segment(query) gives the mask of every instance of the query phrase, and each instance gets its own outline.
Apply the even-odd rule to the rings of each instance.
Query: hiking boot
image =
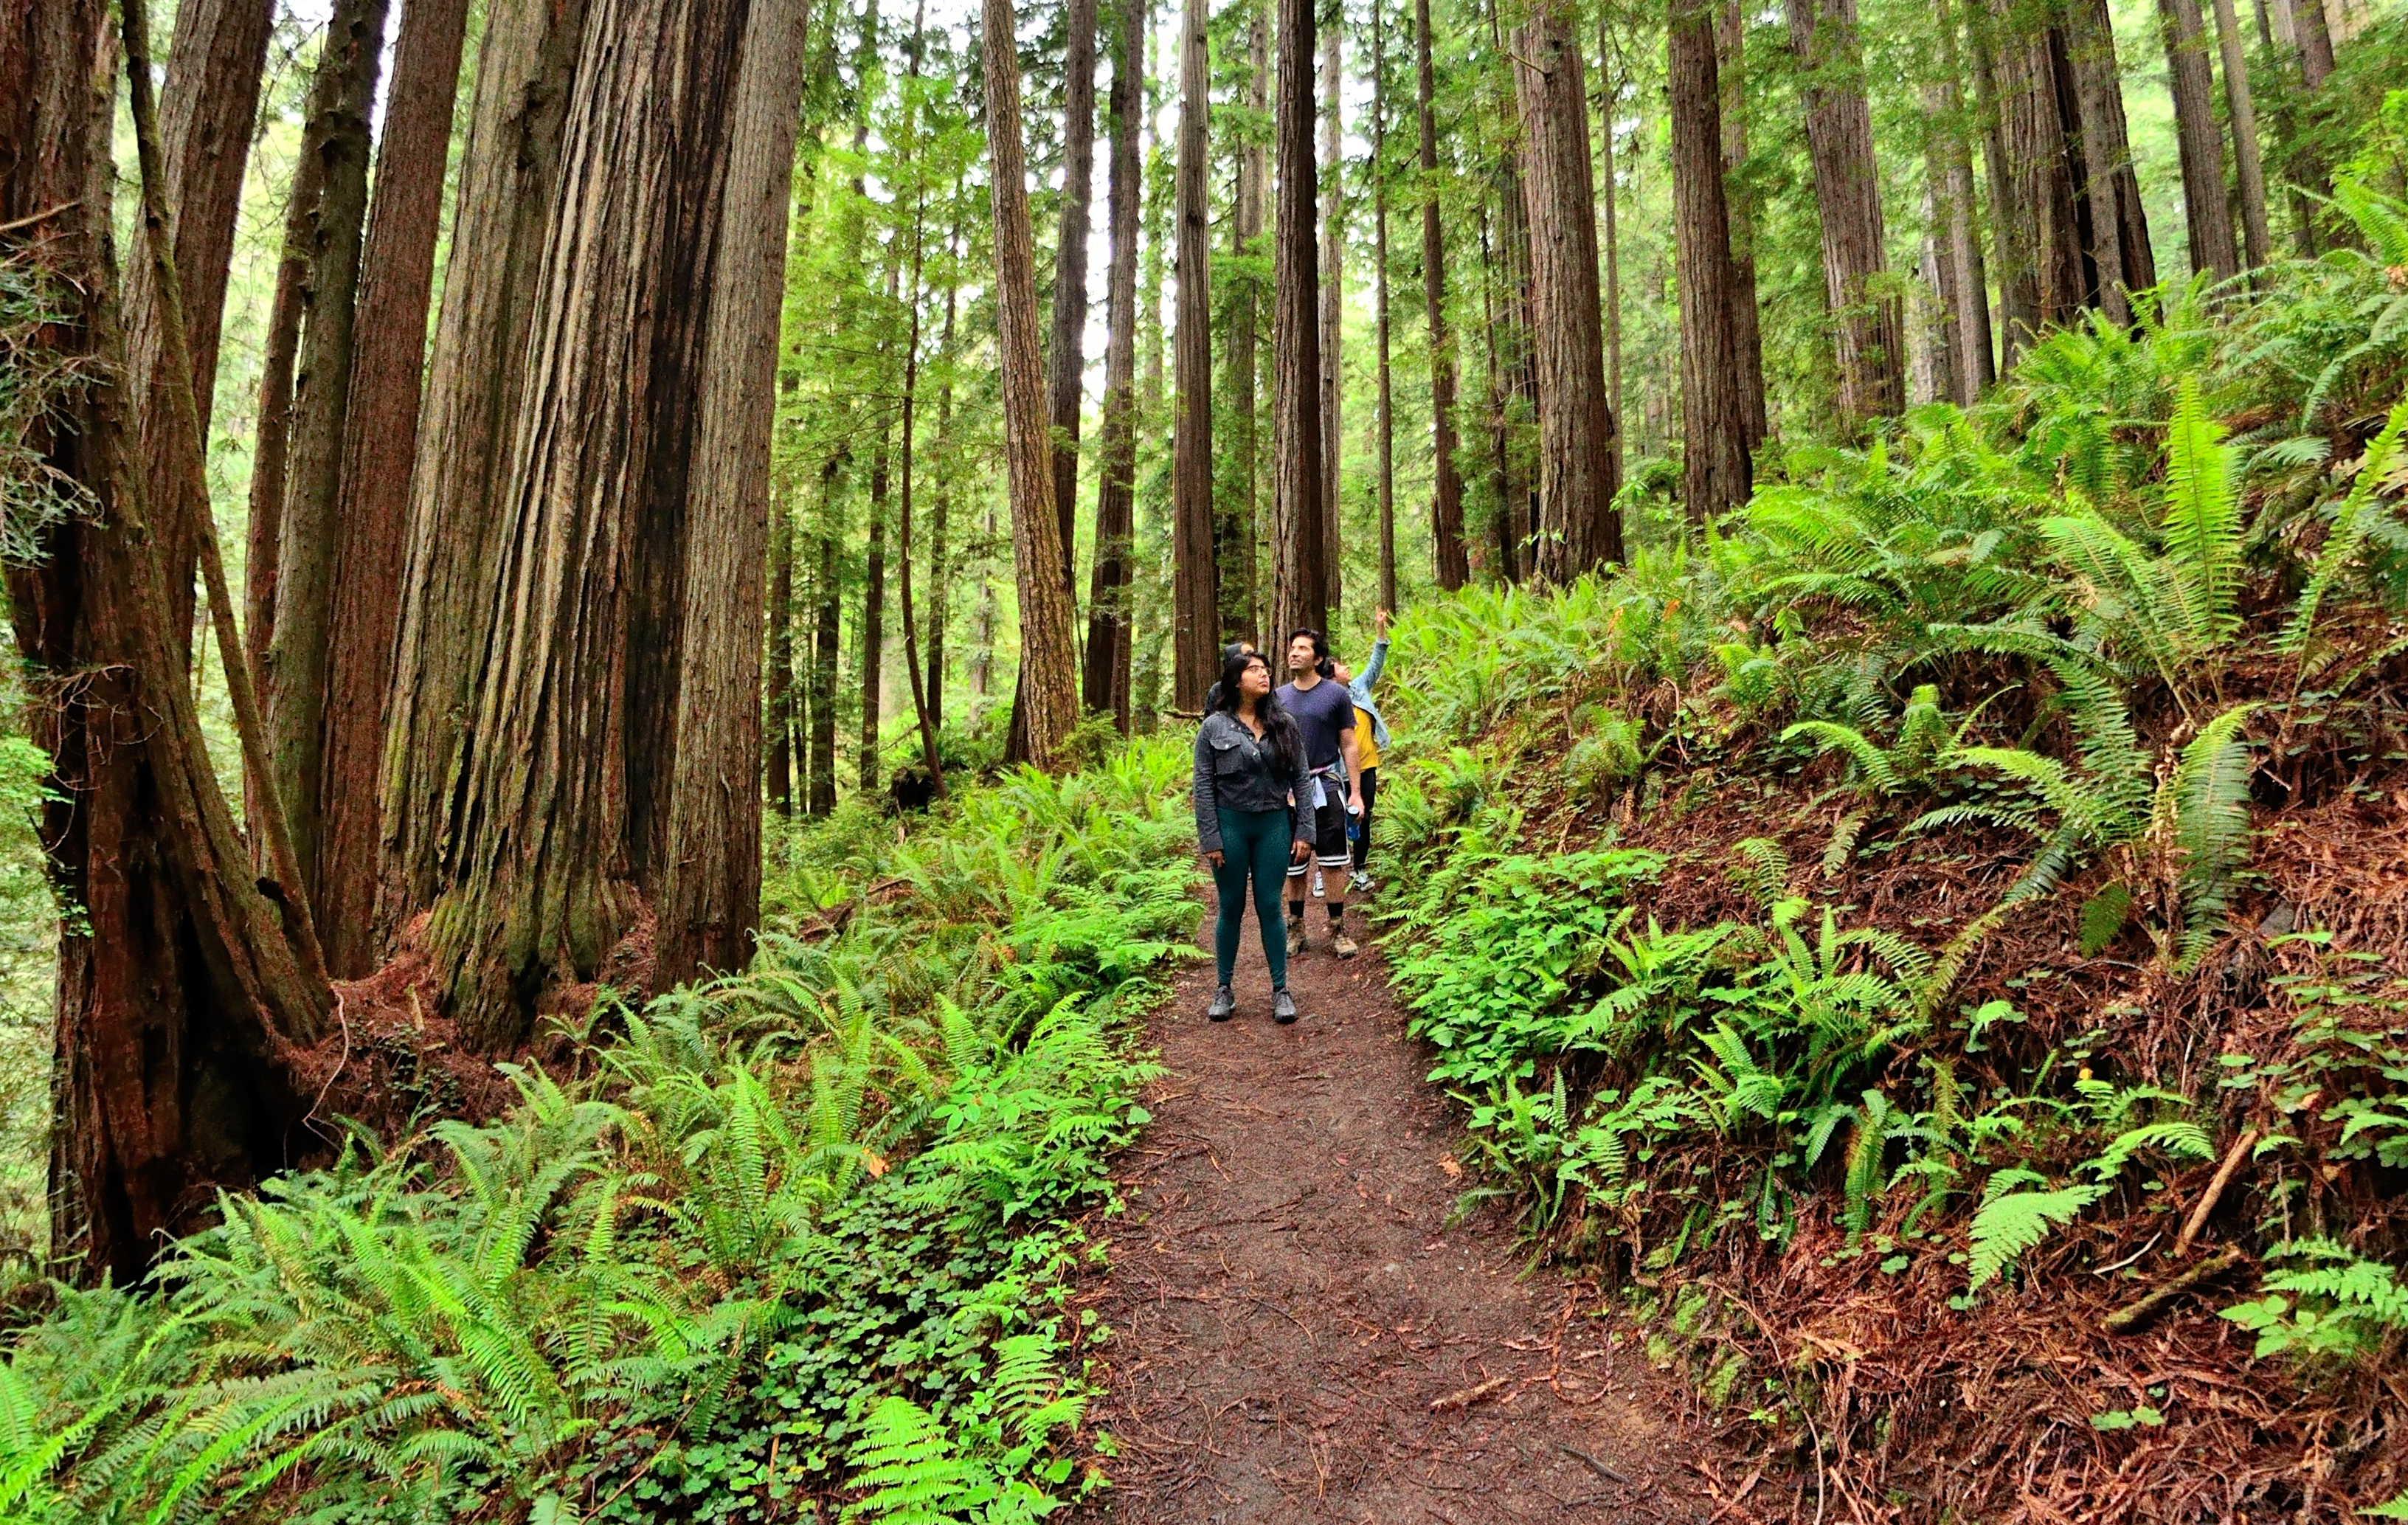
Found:
[[[1214,1023],[1231,1020],[1236,1009],[1236,1002],[1233,990],[1228,985],[1222,985],[1218,988],[1214,997],[1208,1009],[1208,1018]]]
[[[1346,934],[1341,930],[1333,933],[1331,943],[1332,951],[1342,959],[1354,957],[1359,950],[1357,944]]]
[[[1301,957],[1307,949],[1308,943],[1305,925],[1301,918],[1291,918],[1287,925],[1287,956],[1292,958]]]
[[[1367,870],[1357,870],[1350,877],[1350,888],[1353,893],[1358,895],[1367,895],[1372,892],[1374,885]]]
[[[1293,998],[1287,988],[1282,987],[1274,991],[1273,1020],[1279,1025],[1291,1025],[1297,1019],[1297,1011]]]

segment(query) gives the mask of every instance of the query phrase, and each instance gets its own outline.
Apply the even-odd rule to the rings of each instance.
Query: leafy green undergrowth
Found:
[[[522,1100],[492,1125],[440,1121],[405,1141],[354,1140],[337,1163],[224,1201],[222,1224],[183,1242],[140,1289],[58,1290],[49,1313],[9,1336],[0,1376],[0,1518],[30,1521],[320,1519],[1009,1521],[1039,1518],[1095,1484],[1067,1443],[1086,1403],[1064,1278],[1092,1252],[1071,1217],[1110,1196],[1107,1154],[1147,1120],[1135,1097],[1154,1071],[1134,1045],[1135,1022],[1193,914],[1177,748],[1139,743],[1092,770],[1054,780],[1025,771],[970,790],[899,841],[895,822],[855,810],[780,844],[759,959],[744,975],[593,1013],[567,1065],[513,1072]]]
[[[2068,1501],[2117,1475],[2120,1518],[2189,1518],[2201,1455],[2249,1482],[2223,1503],[2326,1517],[2408,1488],[2408,1405],[2378,1375],[2408,1342],[2408,1216],[2397,1207],[2408,1136],[2408,893],[2390,866],[2408,821],[2408,372],[2395,345],[2315,346],[2336,303],[2396,304],[2383,262],[2348,250],[2279,273],[2264,296],[2170,291],[2128,332],[2100,321],[2042,339],[1984,408],[1926,407],[1868,449],[1794,448],[1742,515],[1700,535],[1641,547],[1621,573],[1560,590],[1478,589],[1412,615],[1398,630],[1382,812],[1401,855],[1380,899],[1397,980],[1487,1170],[1475,1196],[1509,1196],[1542,1250],[1612,1273],[1660,1319],[1658,1356],[1691,1354],[1706,1390],[1806,1449],[1846,1436],[1861,1510],[1897,1509],[1935,1477],[1970,1518],[2027,1508],[1993,1459],[2046,1449]],[[2350,185],[2371,247],[2408,224],[2401,208]],[[2109,1316],[2202,1263],[2214,1271],[2119,1323]]]

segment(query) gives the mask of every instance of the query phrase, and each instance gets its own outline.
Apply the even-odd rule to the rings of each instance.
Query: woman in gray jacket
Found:
[[[1192,794],[1201,855],[1213,872],[1219,899],[1215,938],[1218,987],[1207,1015],[1225,1022],[1236,1012],[1232,980],[1249,885],[1274,991],[1273,1020],[1283,1024],[1295,1022],[1297,1011],[1286,985],[1286,949],[1280,904],[1289,862],[1304,860],[1312,846],[1306,817],[1291,808],[1294,791],[1304,771],[1303,743],[1297,728],[1274,698],[1270,668],[1259,654],[1248,652],[1229,657],[1195,743]]]

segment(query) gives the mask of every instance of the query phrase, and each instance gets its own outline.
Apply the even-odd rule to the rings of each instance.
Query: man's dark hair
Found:
[[[1291,775],[1301,776],[1304,771],[1304,753],[1300,730],[1279,700],[1275,686],[1268,688],[1258,702],[1256,713],[1264,727],[1264,736]],[[1212,693],[1212,708],[1219,712],[1235,716],[1241,703],[1240,681],[1250,666],[1259,664],[1269,673],[1269,662],[1259,652],[1239,652],[1226,658],[1220,680]]]

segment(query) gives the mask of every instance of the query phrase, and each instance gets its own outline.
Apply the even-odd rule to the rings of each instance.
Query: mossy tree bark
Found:
[[[1220,591],[1215,557],[1211,369],[1209,156],[1210,77],[1206,0],[1184,0],[1180,47],[1180,110],[1175,192],[1177,312],[1173,342],[1176,410],[1173,432],[1173,703],[1181,711],[1198,712],[1215,677]]]

